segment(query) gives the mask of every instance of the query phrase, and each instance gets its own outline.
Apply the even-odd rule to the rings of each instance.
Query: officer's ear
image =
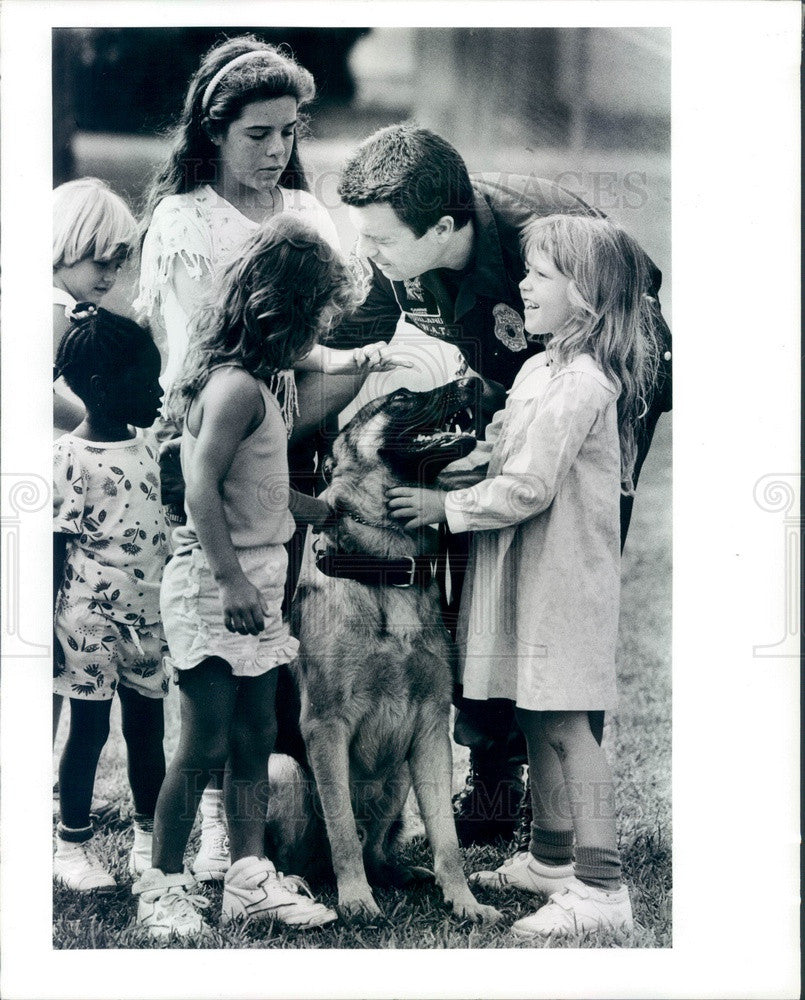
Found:
[[[452,236],[456,229],[454,218],[450,215],[444,215],[431,227],[430,231],[437,240],[445,242]]]

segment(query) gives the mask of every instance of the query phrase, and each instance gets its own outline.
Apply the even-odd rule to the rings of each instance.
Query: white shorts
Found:
[[[165,662],[176,672],[191,669],[207,658],[219,657],[229,664],[235,677],[256,677],[282,664],[291,662],[297,655],[298,641],[291,636],[281,611],[287,567],[287,552],[281,544],[235,550],[246,578],[259,590],[269,611],[264,617],[264,629],[257,635],[233,633],[226,628],[219,590],[201,547],[180,548],[168,563],[163,576],[160,598],[162,620],[170,652]]]

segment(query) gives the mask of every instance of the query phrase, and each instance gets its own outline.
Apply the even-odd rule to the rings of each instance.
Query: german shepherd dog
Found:
[[[473,449],[476,439],[457,425],[477,399],[478,379],[465,379],[425,393],[401,389],[368,403],[337,437],[328,461],[330,483],[324,495],[334,512],[318,540],[316,565],[302,566],[292,616],[301,647],[296,669],[301,701],[301,727],[326,827],[340,910],[346,915],[379,915],[370,885],[406,885],[417,876],[388,855],[389,834],[412,784],[434,856],[434,874],[445,900],[460,917],[495,921],[501,914],[475,900],[465,879],[451,805],[452,766],[449,722],[455,649],[441,621],[439,592],[432,571],[435,558],[435,531],[408,533],[386,513],[386,489],[401,484],[433,485],[444,466]],[[288,803],[272,788],[275,826]],[[274,831],[274,846],[292,831]]]

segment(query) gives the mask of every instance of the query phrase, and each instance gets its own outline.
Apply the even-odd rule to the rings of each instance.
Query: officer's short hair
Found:
[[[349,159],[343,168],[338,188],[339,195],[347,205],[358,207],[376,203],[388,203],[401,221],[419,238],[444,215],[452,215],[457,229],[463,228],[474,216],[474,195],[466,165],[457,150],[444,139],[427,129],[410,124],[399,124],[383,128],[367,138]]]

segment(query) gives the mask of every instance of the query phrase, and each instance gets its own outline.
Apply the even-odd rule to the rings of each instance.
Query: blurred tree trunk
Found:
[[[499,145],[561,144],[567,140],[568,110],[556,94],[557,29],[491,29],[463,28],[445,30],[417,29],[415,45],[418,71],[414,85],[414,112],[417,120],[450,138],[462,149],[470,150],[474,144]]]
[[[52,155],[53,185],[56,186],[74,178],[74,161],[72,149],[72,139],[76,129],[76,116],[74,94],[75,67],[78,61],[78,53],[81,43],[71,29],[54,29],[52,36],[53,40],[52,55]]]

